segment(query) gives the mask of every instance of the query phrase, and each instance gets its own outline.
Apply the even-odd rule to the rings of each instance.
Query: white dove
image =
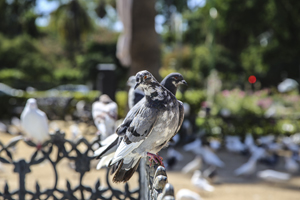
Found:
[[[94,102],[92,106],[92,114],[94,122],[97,128],[102,140],[106,138],[115,132],[115,123],[117,119],[118,111],[118,107],[116,103],[110,99],[108,95],[104,94],[102,96],[101,94],[99,101]]]
[[[30,139],[37,143],[37,148],[40,149],[43,142],[49,137],[48,128],[48,119],[46,115],[43,111],[39,110],[37,106],[36,99],[32,98],[28,99],[24,109],[21,115],[21,124],[23,129]]]

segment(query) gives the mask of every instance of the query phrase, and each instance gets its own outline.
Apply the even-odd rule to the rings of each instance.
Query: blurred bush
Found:
[[[299,129],[300,107],[297,102],[300,100],[300,96],[296,93],[285,94],[277,93],[275,89],[271,90],[267,89],[254,92],[245,92],[239,89],[234,89],[232,90],[224,90],[215,96],[215,101],[211,107],[211,116],[206,116],[203,111],[200,110],[196,120],[197,128],[204,129],[209,134],[215,135],[213,130],[220,129],[223,134],[235,135],[239,135],[243,136],[249,132],[255,135],[264,135],[273,134],[277,135],[284,134],[293,134]]]
[[[24,81],[30,81],[35,80],[37,83],[41,81],[47,81],[49,82],[53,80],[51,65],[44,54],[40,52],[36,44],[35,40],[26,35],[22,35],[11,39],[7,38],[0,34],[0,52],[1,68],[0,72],[1,82],[14,86],[20,79]],[[19,84],[19,88],[21,88]]]

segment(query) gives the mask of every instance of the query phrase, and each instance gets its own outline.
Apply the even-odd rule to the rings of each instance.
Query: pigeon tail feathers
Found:
[[[132,162],[132,165],[130,167],[127,165],[125,165],[123,160],[116,164],[117,166],[117,168],[115,172],[114,171],[113,182],[116,183],[123,182],[127,182],[133,175],[134,173],[137,169],[139,165],[141,157],[137,158],[133,158],[131,162]]]

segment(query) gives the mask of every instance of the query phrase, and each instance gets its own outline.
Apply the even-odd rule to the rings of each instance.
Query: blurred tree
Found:
[[[186,25],[183,37],[183,45],[191,46],[195,53],[191,56],[192,64],[191,70],[196,70],[203,74],[204,79],[207,75],[210,68],[208,61],[213,57],[215,61],[214,67],[218,70],[223,81],[228,86],[238,84],[243,86],[247,79],[251,75],[256,75],[263,86],[277,85],[286,76],[299,80],[300,72],[299,70],[300,60],[298,59],[300,51],[299,45],[300,41],[300,35],[296,33],[300,32],[300,13],[296,11],[300,9],[300,2],[288,0],[268,0],[264,1],[256,0],[247,0],[243,1],[235,0],[207,0],[205,4],[201,7],[188,7],[184,4],[176,4],[175,0],[163,1],[168,7],[159,6],[161,13],[168,13],[164,16],[169,16],[170,9],[174,12],[182,12],[183,20]],[[212,18],[210,13],[212,7],[215,7],[218,15],[214,21],[214,46],[211,50],[207,42],[211,40],[212,26]],[[167,49],[175,43],[175,38],[170,31],[164,31],[163,38],[167,43]],[[174,59],[180,64],[176,70],[186,66],[181,66],[179,61],[180,57]],[[206,47],[210,51],[204,51]],[[164,66],[165,69],[172,66]]]
[[[33,87],[42,88],[45,86],[39,85],[41,81],[42,82],[49,82],[53,81],[52,77],[53,79],[51,68],[51,63],[46,57],[38,48],[35,40],[25,35],[17,37],[13,39],[8,39],[0,35],[0,77],[1,81],[12,86],[19,88],[26,89],[27,85],[31,85]]]
[[[59,36],[61,38],[65,45],[67,52],[69,52],[69,57],[73,63],[73,67],[77,66],[76,65],[75,58],[75,53],[80,51],[82,48],[82,39],[92,30],[93,26],[90,18],[86,11],[83,7],[78,0],[72,0],[67,3],[60,5],[57,10],[54,11],[51,16],[51,26],[56,29]]]
[[[35,18],[36,20],[37,16],[33,11],[33,10],[36,0],[14,0],[10,1],[2,0],[0,2],[0,32],[5,35],[11,37],[26,33],[33,37],[37,37],[38,35],[38,30],[35,23]]]
[[[155,6],[155,0],[139,1],[141,0],[133,0],[132,9],[132,33],[131,50],[130,48],[132,62],[130,70],[130,74],[135,74],[139,71],[147,69],[160,81],[159,71],[161,59],[160,61],[160,44],[158,35],[155,30],[155,26],[154,21],[156,13]]]

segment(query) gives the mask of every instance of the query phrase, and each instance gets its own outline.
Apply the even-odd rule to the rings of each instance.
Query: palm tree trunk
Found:
[[[131,48],[130,50],[132,62],[130,70],[130,75],[135,75],[139,71],[143,70],[147,70],[150,72],[160,81],[159,71],[160,67],[160,44],[159,37],[155,30],[155,14],[156,16],[155,4],[156,0],[133,0],[132,9],[132,37]]]

